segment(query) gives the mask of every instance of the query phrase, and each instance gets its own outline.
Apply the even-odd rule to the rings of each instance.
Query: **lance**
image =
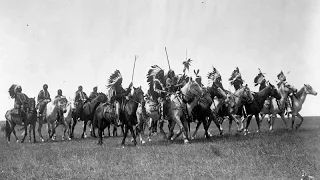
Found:
[[[135,68],[136,60],[138,57],[139,56],[135,55],[134,66],[133,67],[132,80],[131,82],[133,82],[134,72]]]
[[[169,61],[168,56],[168,55],[166,47],[165,46],[165,50],[168,64],[170,71],[171,69]]]

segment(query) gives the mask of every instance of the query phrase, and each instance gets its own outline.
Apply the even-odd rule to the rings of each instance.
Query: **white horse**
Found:
[[[65,98],[57,98],[53,101],[49,102],[46,106],[44,110],[42,118],[39,118],[39,122],[38,131],[41,141],[43,142],[44,140],[42,136],[41,129],[43,124],[47,123],[48,127],[47,126],[48,129],[49,139],[55,139],[55,129],[59,124],[63,124],[66,129],[67,127],[67,125],[64,120],[64,115],[62,114],[67,112],[66,107],[67,103],[67,99]]]
[[[295,116],[299,117],[301,120],[301,122],[296,125],[296,129],[298,129],[301,125],[304,119],[303,118],[299,113],[302,108],[302,106],[306,99],[306,96],[309,94],[316,96],[317,94],[317,92],[313,89],[311,85],[307,84],[304,84],[304,85],[296,94],[291,96],[292,104],[292,113],[291,111],[292,117],[292,129],[293,129],[295,118]]]

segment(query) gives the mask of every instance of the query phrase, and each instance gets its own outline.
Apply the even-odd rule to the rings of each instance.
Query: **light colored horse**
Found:
[[[140,141],[143,145],[145,142],[142,137],[142,133],[144,130],[144,125],[146,124],[148,128],[148,141],[151,141],[152,127],[152,123],[153,121],[156,122],[160,120],[161,116],[159,109],[160,109],[160,104],[157,103],[150,100],[146,100],[144,107],[145,108],[143,108],[141,103],[140,103],[136,112],[138,125],[136,126],[137,134],[139,134]]]
[[[228,91],[226,93],[227,98],[225,100],[216,98],[213,99],[213,102],[210,108],[215,117],[218,118],[222,119],[220,127],[221,127],[220,131],[222,131],[222,124],[225,117],[228,117],[229,121],[229,133],[231,133],[232,120],[233,122],[234,120],[237,124],[237,128],[239,132],[243,130],[243,125],[242,120],[238,118],[237,112],[242,110],[241,106],[244,102],[253,100],[253,97],[248,86],[246,85],[237,90],[235,93]]]
[[[18,138],[17,138],[15,130],[15,126],[18,125],[24,126],[24,135],[22,141],[21,139],[21,143],[23,143],[27,134],[27,129],[28,125],[32,125],[31,126],[29,129],[30,136],[29,140],[31,143],[31,128],[32,126],[34,142],[36,142],[35,133],[35,129],[37,118],[37,114],[35,106],[35,98],[27,98],[26,96],[26,105],[22,105],[24,106],[22,107],[24,112],[22,117],[17,115],[13,116],[11,113],[12,110],[8,110],[5,115],[6,121],[6,123],[5,128],[7,141],[9,144],[10,140],[11,132],[13,133],[15,137],[17,142],[18,142]],[[22,123],[22,118],[24,119],[24,123]]]
[[[68,134],[68,140],[71,140],[72,136],[73,138],[73,133],[75,132],[71,131],[72,124],[74,124],[76,120],[73,119],[72,115],[74,108],[74,103],[72,101],[68,101],[67,105],[66,106],[66,113],[63,114],[64,118],[63,120],[64,124],[66,124],[65,128],[64,129],[64,133],[62,137],[62,139],[64,139],[66,131],[69,131],[67,132]]]
[[[264,106],[260,113],[262,116],[260,122],[261,123],[265,116],[268,115],[269,115],[268,121],[269,125],[269,129],[270,131],[273,130],[273,125],[277,114],[279,114],[285,125],[287,128],[287,123],[285,119],[284,112],[285,114],[285,104],[289,95],[290,94],[297,91],[295,87],[291,86],[292,85],[282,83],[279,87],[278,90],[279,94],[281,95],[281,99],[279,100],[274,99],[276,98],[271,98],[270,100],[266,100],[264,104]]]
[[[203,93],[201,87],[196,82],[191,79],[188,82],[181,90],[182,95],[176,94],[178,93],[173,93],[170,97],[169,103],[167,104],[168,112],[167,116],[168,116],[170,120],[174,123],[170,127],[169,134],[168,138],[172,140],[173,140],[178,137],[182,132],[183,134],[184,143],[189,143],[188,139],[192,139],[188,136],[190,135],[188,122],[187,117],[188,116],[192,116],[192,111],[197,104]],[[175,122],[179,127],[179,131],[176,135],[176,137],[172,137],[173,135],[173,131]],[[166,106],[165,103],[164,106]]]
[[[307,84],[303,84],[305,85],[295,94],[297,95],[293,95],[290,97],[292,101],[292,113],[291,111],[292,117],[292,129],[293,129],[295,118],[295,116],[299,117],[301,120],[301,122],[296,125],[296,129],[298,129],[301,125],[304,119],[303,118],[299,113],[302,108],[302,106],[306,99],[306,96],[309,94],[316,96],[317,94],[317,92],[313,89],[311,85]]]
[[[39,122],[38,131],[40,138],[43,143],[44,140],[41,131],[43,124],[47,123],[47,127],[49,138],[50,139],[52,138],[54,141],[55,137],[55,129],[61,122],[67,130],[67,125],[63,119],[64,119],[63,113],[66,113],[67,109],[66,108],[67,102],[66,98],[57,98],[50,102],[46,105],[42,118],[39,118]]]

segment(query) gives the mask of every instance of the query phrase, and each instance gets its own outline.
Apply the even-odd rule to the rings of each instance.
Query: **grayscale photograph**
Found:
[[[194,179],[198,180],[227,179],[265,180],[270,179],[320,179],[320,97],[317,93],[320,89],[320,1],[316,0],[117,0],[97,0],[93,1],[79,0],[0,0],[0,180],[69,179],[169,179]]]

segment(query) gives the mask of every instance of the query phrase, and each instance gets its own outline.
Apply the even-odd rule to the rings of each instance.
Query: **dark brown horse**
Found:
[[[6,124],[5,128],[7,141],[9,144],[10,140],[11,133],[13,133],[16,138],[17,142],[18,140],[18,139],[16,135],[15,128],[16,125],[20,125],[24,126],[24,136],[22,140],[21,139],[21,143],[23,143],[27,134],[27,129],[28,125],[32,125],[29,129],[29,137],[30,137],[29,141],[31,142],[31,130],[33,130],[33,134],[34,142],[36,142],[35,133],[35,128],[37,120],[37,114],[35,106],[35,98],[29,98],[25,95],[26,100],[24,104],[22,105],[21,116],[12,115],[11,113],[12,109],[7,111],[5,116],[6,120]],[[24,123],[21,122],[24,121]]]
[[[120,109],[120,119],[125,128],[123,139],[121,145],[125,145],[125,140],[127,136],[128,132],[128,130],[130,130],[133,137],[133,141],[135,146],[137,144],[136,140],[136,136],[134,132],[133,125],[134,127],[137,123],[136,111],[138,107],[138,105],[143,99],[143,92],[140,86],[137,88],[133,87],[134,89],[133,95],[125,99],[123,104],[121,108]],[[103,141],[102,138],[102,134],[105,128],[109,126],[111,125],[109,124],[115,124],[117,120],[116,109],[113,104],[114,103],[107,103],[99,106],[94,114],[93,125],[93,127],[97,127],[99,136],[98,145],[102,145]]]
[[[248,132],[248,128],[253,115],[255,116],[258,128],[257,132],[261,131],[260,130],[260,121],[259,114],[263,108],[265,100],[270,96],[276,98],[278,101],[281,97],[277,90],[272,84],[268,83],[268,85],[262,90],[258,92],[253,94],[254,99],[253,100],[252,102],[244,102],[244,103],[246,110],[248,117],[247,115],[247,120],[245,130],[245,136]]]
[[[108,98],[107,97],[104,93],[99,93],[97,97],[90,101],[86,102],[82,105],[83,104],[79,104],[76,108],[75,113],[74,111],[73,116],[74,122],[71,129],[71,134],[73,134],[74,130],[74,128],[77,123],[76,123],[78,118],[81,120],[79,121],[84,121],[83,128],[83,132],[81,136],[81,138],[85,138],[87,137],[86,132],[86,127],[88,122],[93,120],[95,110],[99,105],[99,104],[107,102]],[[92,135],[94,135],[93,132]]]

